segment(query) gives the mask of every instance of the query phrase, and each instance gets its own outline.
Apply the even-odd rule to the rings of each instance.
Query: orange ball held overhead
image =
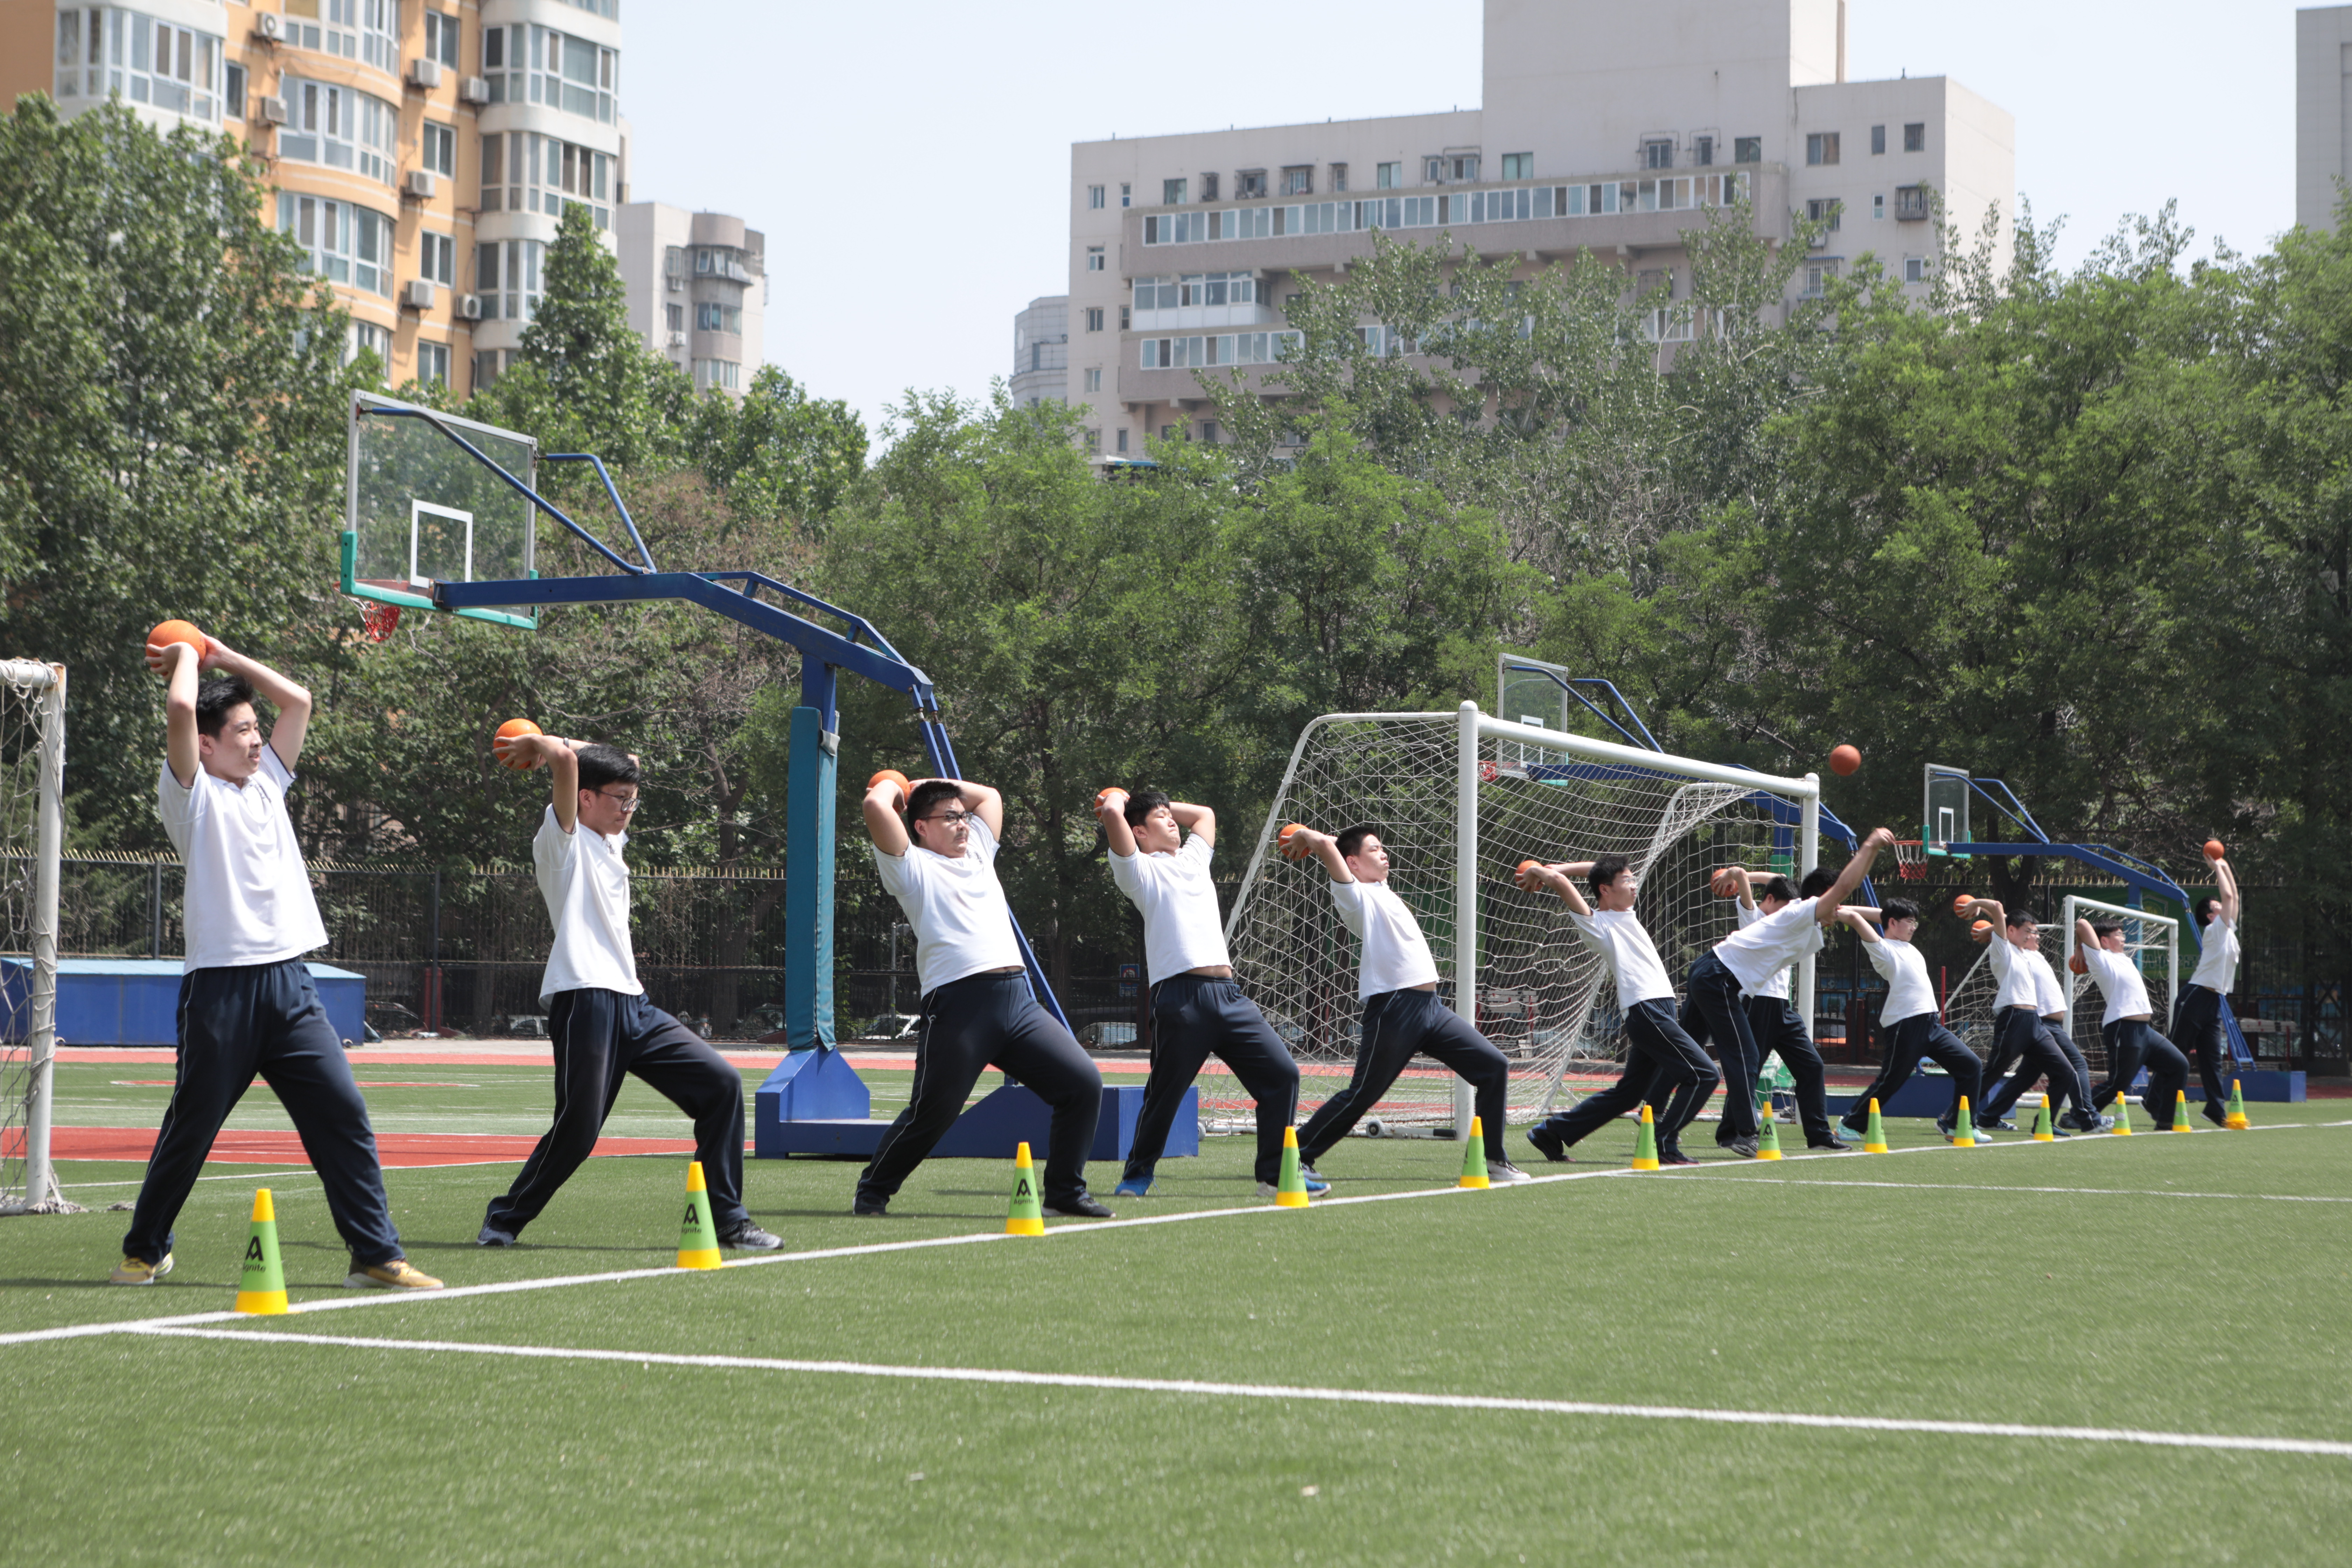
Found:
[[[1295,860],[1304,858],[1307,849],[1305,844],[1299,840],[1298,836],[1303,830],[1303,825],[1296,822],[1285,824],[1277,835],[1277,851],[1285,857]]]
[[[147,641],[150,646],[163,646],[177,642],[185,643],[194,647],[200,658],[207,648],[207,637],[199,628],[188,621],[174,618],[163,621],[150,632]]]
[[[1978,920],[1971,925],[1969,934],[1972,941],[1979,944],[1985,944],[1990,942],[1992,931],[1991,924],[1989,921]]]
[[[1111,785],[1099,790],[1095,797],[1096,806],[1099,810],[1115,796],[1122,803],[1129,797],[1129,792],[1122,786]]]
[[[1727,899],[1737,897],[1738,892],[1738,880],[1730,868],[1719,868],[1711,874],[1710,880],[1711,889],[1717,897]]]
[[[911,786],[907,775],[898,770],[886,768],[876,773],[869,779],[867,787],[869,791],[885,781],[895,783],[901,791],[902,795],[911,793]]]
[[[493,755],[504,765],[521,771],[529,771],[532,764],[532,759],[528,752],[518,755],[510,743],[520,737],[540,735],[543,732],[536,723],[529,720],[517,718],[507,721],[499,726],[493,740]]]
[[[2203,852],[2210,860],[2219,861],[2226,856],[2226,848],[2222,842],[2218,839],[2209,839],[2203,847]]]
[[[1842,744],[1833,749],[1830,756],[1830,763],[1832,771],[1841,776],[1851,775],[1858,770],[1862,763],[1862,755],[1858,749],[1850,744]]]
[[[1974,896],[1962,893],[1955,896],[1952,906],[1952,911],[1957,916],[1965,916],[1974,900]]]

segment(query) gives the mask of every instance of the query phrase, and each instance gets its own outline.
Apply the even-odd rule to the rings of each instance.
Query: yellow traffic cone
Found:
[[[2186,1133],[2193,1131],[2184,1089],[2176,1091],[2175,1115],[2170,1131],[2179,1133]]]
[[[2045,1097],[2042,1104],[2038,1108],[2031,1139],[2035,1142],[2054,1142],[2055,1139],[2049,1104]]]
[[[271,1190],[264,1187],[256,1191],[251,1217],[251,1227],[234,1309],[236,1312],[257,1315],[277,1315],[289,1311]]]
[[[706,1184],[700,1161],[689,1162],[686,1205],[676,1266],[681,1268],[714,1269],[721,1267],[722,1258],[709,1209]]]
[[[2127,1095],[2119,1092],[2109,1107],[2114,1124],[2110,1131],[2113,1135],[2124,1136],[2134,1135],[2136,1131],[2129,1114]],[[2159,1120],[2156,1131],[2165,1131]]]
[[[1042,1237],[1045,1233],[1041,1202],[1029,1142],[1020,1142],[1016,1150],[1016,1178],[1005,1229],[1008,1235]]]
[[[1769,1092],[1760,1097],[1758,1111],[1759,1126],[1758,1160],[1765,1161],[1780,1160],[1784,1157],[1778,1140],[1774,1117]]]
[[[1483,1132],[1483,1118],[1474,1115],[1471,1120],[1463,1171],[1457,1184],[1459,1187],[1483,1190],[1489,1189],[1491,1185],[1484,1153]]]
[[[1889,1152],[1881,1115],[1879,1101],[1874,1096],[1868,1102],[1868,1118],[1863,1145],[1864,1151],[1867,1152],[1882,1153]]]
[[[1631,1168],[1637,1171],[1655,1171],[1660,1169],[1652,1108],[1645,1102],[1641,1109],[1637,1144]]]
[[[2239,1080],[2233,1077],[2230,1099],[2224,1121],[2225,1128],[2232,1130],[2250,1130],[2251,1123],[2245,1110]]]
[[[1969,1148],[1977,1146],[1973,1119],[1968,1098],[1964,1095],[1958,1098],[1957,1117],[1951,1139],[1951,1146]]]
[[[1306,1208],[1310,1205],[1303,1176],[1295,1125],[1285,1128],[1284,1146],[1275,1200],[1276,1206],[1290,1208]]]

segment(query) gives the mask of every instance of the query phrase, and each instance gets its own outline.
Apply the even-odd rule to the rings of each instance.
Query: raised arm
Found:
[[[2239,889],[2231,868],[2225,858],[2211,862],[2219,897],[2221,918],[2234,926],[2238,921],[2241,902]]]
[[[1171,816],[1181,828],[1202,838],[1206,845],[1213,847],[1216,834],[1216,819],[1213,810],[1204,805],[1181,802],[1171,802],[1169,808]]]
[[[1753,875],[1747,868],[1735,866],[1727,868],[1736,880],[1738,889],[1737,897],[1741,908],[1752,910],[1757,907],[1753,888]]]
[[[1297,858],[1303,860],[1306,855],[1313,855],[1323,866],[1333,881],[1339,883],[1352,883],[1357,880],[1338,848],[1335,836],[1322,833],[1301,825],[1292,825],[1287,844],[1299,851]]]
[[[1838,918],[1857,933],[1861,941],[1867,944],[1875,944],[1882,941],[1875,922],[1882,918],[1880,910],[1850,905],[1840,908]]]
[[[167,761],[174,778],[184,787],[192,787],[202,764],[196,723],[196,698],[202,661],[191,645],[176,642],[164,645],[149,644],[148,659],[151,666],[166,673]]]
[[[1125,821],[1124,811],[1129,796],[1128,792],[1114,786],[1099,793],[1095,804],[1095,813],[1104,830],[1111,852],[1123,858],[1133,858],[1139,851],[1131,826]]]
[[[2001,902],[1989,898],[1974,898],[1968,900],[1965,906],[1958,910],[1960,919],[1967,921],[1984,919],[1990,921],[1997,930],[2005,925],[2006,912]]]
[[[2074,938],[2078,950],[2087,951],[2099,948],[2100,944],[2095,931],[2089,920],[2078,917],[2074,923]]]
[[[1549,890],[1556,894],[1569,909],[1576,914],[1590,917],[1592,911],[1576,884],[1575,878],[1590,875],[1593,861],[1546,864],[1537,863],[1525,865],[1515,873],[1514,880],[1525,890],[1532,892]]]
[[[1003,804],[1001,793],[992,787],[962,781],[947,781],[955,783],[961,794],[962,808],[980,818],[993,837],[1001,839],[1003,828]]]
[[[861,807],[870,838],[879,850],[896,858],[907,855],[910,842],[908,829],[900,812],[908,791],[896,773],[886,772],[871,780]]]
[[[1816,917],[1822,925],[1833,923],[1845,897],[1856,889],[1868,874],[1879,850],[1895,841],[1891,828],[1880,827],[1872,831],[1839,874],[1830,889],[1822,895],[1816,909]]]

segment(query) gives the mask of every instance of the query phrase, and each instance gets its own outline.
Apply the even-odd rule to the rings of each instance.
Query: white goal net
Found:
[[[1237,978],[1301,1063],[1301,1118],[1346,1084],[1359,1044],[1358,942],[1339,918],[1320,863],[1292,864],[1273,851],[1274,836],[1291,820],[1330,833],[1358,823],[1373,824],[1392,859],[1391,884],[1416,914],[1438,963],[1444,995],[1475,998],[1476,1026],[1511,1058],[1510,1119],[1524,1122],[1573,1099],[1582,1074],[1614,1074],[1622,1058],[1622,1017],[1602,961],[1577,937],[1558,898],[1523,893],[1510,879],[1517,862],[1625,855],[1643,883],[1636,908],[1674,976],[1736,926],[1735,903],[1710,892],[1709,873],[1728,863],[1798,874],[1813,864],[1819,794],[1815,781],[1780,778],[1496,720],[1465,704],[1459,713],[1339,714],[1315,720],[1302,734],[1226,923]],[[1373,1114],[1387,1128],[1454,1122],[1455,1078],[1432,1060],[1417,1059]],[[1203,1127],[1229,1131],[1246,1122],[1251,1104],[1242,1086],[1213,1062],[1198,1081]],[[1811,972],[1799,981],[1810,1006]]]
[[[50,1157],[50,1104],[55,1032],[58,878],[62,837],[65,669],[61,667],[12,659],[0,662],[0,1214],[72,1211],[58,1191]]]

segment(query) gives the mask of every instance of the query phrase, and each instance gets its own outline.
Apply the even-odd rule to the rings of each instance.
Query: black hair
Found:
[[[907,797],[906,812],[910,836],[914,834],[914,824],[928,815],[943,801],[954,801],[961,806],[962,796],[961,787],[950,781],[933,779],[916,785]]]
[[[1380,836],[1379,825],[1371,823],[1360,823],[1342,829],[1336,837],[1335,844],[1343,858],[1360,853],[1365,837]]]
[[[2103,942],[2109,935],[2120,933],[2124,929],[2122,922],[2112,921],[2101,921],[2093,922],[2093,933]]]
[[[2211,896],[2205,896],[2194,901],[2192,912],[2198,926],[2201,929],[2216,919],[2221,907],[2221,899]]]
[[[1622,855],[1610,854],[1596,858],[1588,875],[1589,885],[1594,896],[1598,898],[1602,889],[1612,884],[1619,876],[1630,868],[1631,861]]]
[[[1909,900],[1897,898],[1886,900],[1881,908],[1882,922],[1888,923],[1900,920],[1918,921],[1919,911],[1916,906]]]
[[[232,673],[214,676],[202,680],[198,688],[195,705],[196,727],[200,734],[217,740],[226,723],[229,710],[236,706],[253,704],[256,693],[249,681],[240,675]]]
[[[1774,875],[1754,891],[1759,899],[1770,899],[1787,902],[1795,901],[1799,895],[1783,875]]]
[[[1818,898],[1826,893],[1836,882],[1838,877],[1826,868],[1817,867],[1805,874],[1799,887],[1799,897],[1808,899]]]
[[[1130,793],[1123,809],[1124,818],[1131,828],[1140,826],[1153,810],[1160,806],[1172,805],[1171,798],[1162,790],[1147,789]]]
[[[607,744],[594,743],[580,748],[576,753],[579,770],[578,787],[586,790],[599,790],[614,784],[641,784],[641,771],[637,763],[625,752]]]
[[[2009,910],[2006,915],[2005,923],[2009,928],[2038,927],[2038,919],[2031,910],[2021,908]]]

